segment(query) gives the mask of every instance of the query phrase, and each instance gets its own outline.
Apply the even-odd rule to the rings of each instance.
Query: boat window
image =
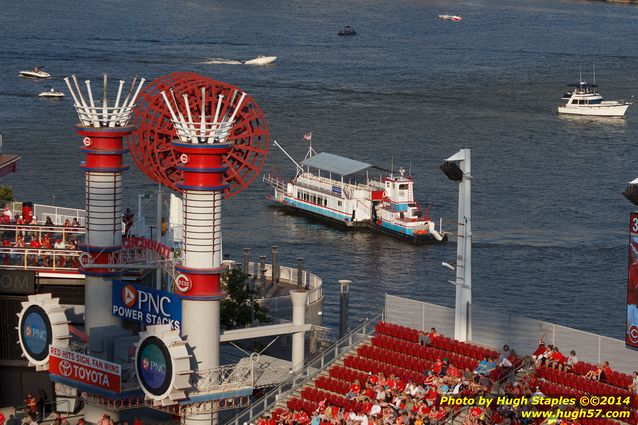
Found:
[[[421,211],[419,210],[413,210],[412,215],[414,217],[421,217]]]
[[[342,201],[338,201],[338,206],[342,206]]]
[[[324,206],[327,206],[327,199],[324,199]]]
[[[590,104],[601,104],[602,100],[600,99],[592,99],[591,101],[590,99]]]
[[[407,190],[408,188],[408,184],[400,184],[399,186],[399,190]]]

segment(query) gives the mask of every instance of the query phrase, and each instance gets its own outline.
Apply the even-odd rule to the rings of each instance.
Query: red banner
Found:
[[[626,341],[626,345],[633,347],[638,348],[638,213],[636,212],[630,214],[628,266],[627,306]]]
[[[121,366],[101,359],[51,346],[50,345],[49,368],[49,373],[55,375],[62,377],[66,380],[80,383],[100,389],[116,393],[120,393],[121,387]]]

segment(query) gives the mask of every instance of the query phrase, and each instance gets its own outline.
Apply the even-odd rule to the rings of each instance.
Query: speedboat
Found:
[[[277,56],[266,56],[260,55],[255,58],[250,60],[244,61],[243,63],[247,65],[256,65],[261,66],[269,64],[273,62],[277,59]]]
[[[66,95],[62,92],[58,91],[51,87],[50,89],[42,92],[37,96],[41,97],[56,98],[61,98],[65,96]]]
[[[458,22],[462,20],[462,17],[458,15],[451,15],[445,14],[443,15],[438,15],[438,18],[444,20],[449,20],[453,21]]]
[[[581,80],[578,84],[569,84],[562,98],[563,103],[558,108],[558,113],[565,114],[608,117],[624,117],[626,111],[632,103],[632,99],[628,100],[623,100],[605,101],[599,92],[597,84],[591,84]]]
[[[344,26],[344,28],[338,32],[338,35],[341,36],[352,36],[356,35],[356,31],[350,26]]]
[[[38,67],[35,67],[35,68],[31,70],[27,70],[19,71],[19,75],[24,77],[35,78],[50,78],[51,76],[49,73]]]

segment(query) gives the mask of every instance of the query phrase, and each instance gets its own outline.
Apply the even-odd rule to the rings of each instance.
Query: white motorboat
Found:
[[[260,55],[253,59],[242,62],[247,65],[255,65],[260,66],[267,65],[273,62],[277,59],[277,56],[266,56]]]
[[[558,108],[558,113],[565,114],[607,117],[624,117],[627,109],[632,104],[632,100],[623,100],[605,101],[599,92],[597,84],[591,84],[581,80],[579,83],[568,85],[567,89],[562,98],[563,102]]]
[[[64,92],[58,91],[57,91],[53,88],[49,88],[51,89],[42,92],[37,96],[41,97],[56,98],[61,98],[65,96]]]
[[[27,70],[19,71],[19,75],[24,77],[35,78],[50,78],[51,76],[49,73],[38,67],[35,67],[35,68],[31,70]]]
[[[462,17],[458,15],[451,15],[446,14],[442,15],[438,15],[438,18],[442,20],[449,20],[457,22],[462,21]]]

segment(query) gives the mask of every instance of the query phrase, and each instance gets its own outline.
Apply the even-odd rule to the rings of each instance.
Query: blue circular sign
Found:
[[[40,306],[32,305],[24,312],[20,326],[20,331],[24,349],[30,357],[38,361],[43,360],[48,356],[49,348],[52,338],[51,324],[45,311]]]
[[[169,351],[165,344],[158,337],[149,337],[143,342],[138,351],[136,362],[136,366],[140,382],[147,391],[155,395],[162,395],[167,391],[170,385],[172,377],[172,364]]]

